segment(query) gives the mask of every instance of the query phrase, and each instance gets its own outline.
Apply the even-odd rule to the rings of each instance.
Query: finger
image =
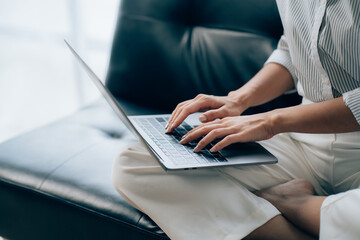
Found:
[[[166,126],[165,125],[165,129],[168,128],[168,127],[171,123],[176,115],[177,115],[180,108],[185,105],[189,103],[192,100],[189,100],[185,101],[181,103],[178,104],[171,114],[170,118]]]
[[[212,122],[210,123],[206,123],[202,124],[199,126],[195,128],[194,128],[188,132],[183,136],[181,141],[179,142],[182,143],[187,143],[193,140],[191,137],[193,134],[197,132],[201,129],[205,128],[211,124],[215,124]],[[190,135],[190,139],[189,137]]]
[[[172,131],[182,123],[189,115],[198,111],[206,107],[207,103],[202,100],[197,100],[193,101],[190,101],[188,104],[184,105],[180,108],[179,109],[177,115],[174,117],[167,130],[166,133],[168,133]]]
[[[209,105],[214,105],[214,98],[215,100],[217,99],[213,96],[203,94],[199,94],[193,99],[191,99],[179,104],[173,112],[170,118],[166,127],[167,128],[172,125],[173,125],[174,120],[178,117],[181,112],[186,106],[192,102],[198,103],[201,104],[198,109],[197,111],[198,111],[205,108],[209,108]],[[213,108],[215,107],[210,107]]]
[[[211,131],[200,141],[194,149],[194,152],[198,152],[200,151],[209,144],[216,139],[221,138],[234,132],[233,131],[233,130],[229,128],[219,128]]]
[[[221,125],[220,125],[216,123],[212,123],[210,124],[204,125],[200,125],[200,126],[194,129],[187,133],[184,137],[180,142],[181,144],[185,144],[195,140],[207,134],[214,129],[221,128]]]
[[[209,122],[219,118],[221,119],[222,118],[229,116],[230,114],[229,110],[224,106],[223,106],[218,109],[210,110],[202,114],[199,118],[200,121],[203,122]],[[203,117],[205,118],[202,118]]]
[[[189,114],[191,114],[191,111],[192,109],[190,105],[192,104],[190,103],[189,103],[179,108],[176,114],[171,121],[168,126],[166,130],[166,133],[170,133],[172,131],[184,121]]]
[[[214,125],[215,128],[220,128],[227,127],[232,124],[227,121],[229,119],[222,119],[218,121],[215,121],[204,123],[197,127],[189,131],[184,137],[184,138],[191,135],[196,131],[197,131],[202,128],[206,128]]]
[[[238,142],[242,142],[242,135],[244,134],[232,134],[225,137],[225,138],[213,146],[210,150],[211,152],[215,152],[219,151],[229,145]]]

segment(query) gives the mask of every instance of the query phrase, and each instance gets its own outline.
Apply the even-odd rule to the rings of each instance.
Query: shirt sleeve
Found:
[[[354,116],[359,124],[360,126],[360,88],[357,88],[353,90],[345,93],[343,95],[343,100],[346,106],[349,107]]]
[[[286,38],[283,34],[278,43],[277,49],[273,51],[273,52],[265,63],[266,64],[271,62],[276,63],[277,63],[283,66],[288,70],[291,75],[294,82],[294,86],[297,86],[297,79],[295,73],[294,66],[293,66]]]

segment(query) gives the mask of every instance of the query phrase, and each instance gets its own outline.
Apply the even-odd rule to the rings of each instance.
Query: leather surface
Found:
[[[144,215],[140,218],[146,221],[146,226],[139,222],[136,226],[130,221],[126,222],[121,217],[113,218],[99,211],[95,211],[54,196],[41,192],[37,192],[27,189],[22,186],[17,186],[13,183],[6,183],[0,180],[0,194],[1,198],[0,203],[0,234],[7,239],[22,239],[26,240],[33,239],[41,240],[86,239],[129,239],[136,240],[167,239],[165,235],[155,234],[160,231],[158,227]]]
[[[181,101],[195,97],[199,92],[217,95],[225,95],[230,91],[238,88],[248,81],[262,66],[275,47],[282,32],[281,24],[276,7],[275,1],[265,0],[240,1],[228,0],[193,0],[171,1],[151,0],[147,1],[137,0],[124,0],[121,7],[113,46],[107,80],[107,84],[116,96],[147,106],[156,106],[160,109],[170,111]],[[261,107],[256,111],[262,111],[267,108]]]
[[[129,114],[169,113],[179,101],[191,98],[200,93],[223,95],[247,82],[260,68],[273,50],[282,32],[280,21],[274,0],[122,0],[114,40],[108,74],[106,82],[111,91],[123,102]],[[113,162],[120,150],[135,139],[118,119],[104,101],[104,99],[71,116],[17,137],[0,145],[0,235],[15,239],[165,239],[165,234],[149,218],[126,203],[114,189],[111,182],[111,171]],[[277,107],[292,105],[299,102],[299,98],[293,95],[286,95],[271,103],[252,110],[254,112],[268,110]]]
[[[33,192],[33,194],[42,194],[52,203],[58,201],[66,203],[69,207],[81,209],[89,214],[96,213],[103,217],[114,219],[127,226],[133,226],[129,231],[139,229],[143,231],[152,233],[157,239],[166,235],[146,216],[132,207],[120,197],[113,187],[111,181],[111,172],[113,163],[117,155],[128,144],[136,140],[133,135],[129,132],[103,99],[72,116],[71,116],[30,132],[8,141],[0,145],[0,183],[14,185],[17,191]],[[20,227],[16,225],[20,220],[27,219],[29,210],[24,211],[18,211],[7,214],[2,211],[0,215],[0,231],[5,223],[10,226],[0,235],[10,234],[9,239],[24,239],[24,231],[31,235],[38,232],[30,233],[26,228],[19,232]],[[34,227],[38,225],[35,222],[39,221],[46,225],[52,223],[54,216],[47,221],[43,221],[42,209],[38,209],[39,215],[33,215]],[[46,230],[52,226],[48,226],[42,229],[42,234],[37,234],[36,239],[56,239]],[[139,113],[142,108],[130,103],[126,103],[122,105],[129,107],[127,112]],[[11,207],[10,202],[3,195],[0,199],[0,209]],[[23,197],[17,200],[20,206],[28,205],[29,200]],[[73,223],[83,227],[90,223],[85,218],[85,222],[79,223]],[[149,109],[146,113],[154,113]],[[14,229],[18,231],[6,232]],[[63,206],[59,203],[54,206]],[[14,222],[8,221],[14,218]]]

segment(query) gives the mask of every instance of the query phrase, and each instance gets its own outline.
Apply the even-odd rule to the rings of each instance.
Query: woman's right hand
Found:
[[[190,114],[201,111],[205,110],[207,111],[200,115],[199,120],[204,123],[207,122],[212,121],[218,118],[222,118],[230,116],[239,116],[247,107],[245,103],[239,100],[239,98],[235,96],[235,92],[230,92],[228,96],[217,96],[201,94],[197,95],[194,99],[187,100],[177,105],[177,106],[173,112],[166,127],[166,133],[170,133],[184,121]]]
[[[290,73],[284,66],[276,63],[268,63],[250,80],[242,87],[235,91],[230,92],[227,96],[216,96],[200,94],[193,99],[180,103],[173,112],[166,127],[166,133],[170,133],[172,131],[184,121],[188,115],[203,110],[208,110],[199,117],[199,120],[203,123],[230,116],[238,116],[250,106],[256,106],[267,102],[273,99],[294,87],[294,82]]]

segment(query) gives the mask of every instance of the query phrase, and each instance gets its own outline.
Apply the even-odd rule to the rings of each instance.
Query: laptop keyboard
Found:
[[[192,129],[193,127],[184,122],[171,133],[169,134],[165,134],[165,127],[167,122],[169,118],[158,117],[156,118],[137,118],[133,119],[148,135],[154,142],[163,152],[167,156],[172,160],[174,164],[179,166],[188,164],[193,163],[198,163],[202,164],[206,163],[223,162],[227,162],[227,160],[218,152],[213,153],[209,151],[214,144],[210,144],[198,153],[193,152],[194,147],[197,145],[198,141],[194,141],[185,145],[180,144],[179,141],[181,141],[182,136]]]

